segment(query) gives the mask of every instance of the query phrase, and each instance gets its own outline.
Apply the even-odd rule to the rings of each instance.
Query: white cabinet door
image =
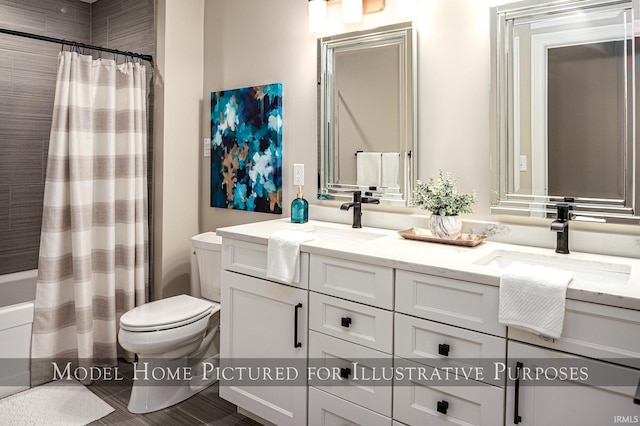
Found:
[[[573,425],[604,425],[640,422],[640,405],[634,404],[634,397],[640,378],[640,371],[519,343],[509,341],[508,347],[508,365],[511,377],[507,382],[507,404],[505,424],[510,425],[516,424],[524,426]],[[566,375],[566,380],[554,379],[558,374]],[[571,372],[575,371],[574,380],[570,379]],[[545,374],[552,380],[545,380]],[[516,380],[518,371],[520,380]]]
[[[237,367],[227,369],[220,379],[220,396],[242,408],[262,418],[279,425],[305,425],[307,416],[307,389],[306,384],[308,291],[266,281],[227,271],[222,271],[221,346],[221,367]],[[292,370],[275,370],[283,365],[296,368],[298,372],[296,381]],[[249,367],[253,370],[243,370],[245,381],[238,383],[241,371],[238,367]],[[260,378],[252,382],[251,377]]]

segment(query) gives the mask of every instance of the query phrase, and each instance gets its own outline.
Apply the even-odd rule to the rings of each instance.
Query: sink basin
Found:
[[[318,240],[328,243],[346,244],[350,245],[363,243],[378,238],[385,236],[385,234],[381,234],[354,229],[342,229],[316,226],[309,230],[316,238]]]
[[[500,269],[504,269],[515,262],[538,266],[545,266],[572,272],[574,273],[574,280],[585,282],[585,281],[607,285],[622,285],[627,284],[631,271],[631,265],[570,258],[562,256],[549,255],[503,250],[496,250],[485,257],[473,263]]]

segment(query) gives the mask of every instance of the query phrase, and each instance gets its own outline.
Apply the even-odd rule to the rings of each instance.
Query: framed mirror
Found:
[[[365,31],[329,36],[318,40],[318,92],[319,110],[318,141],[319,199],[351,200],[354,190],[361,190],[364,195],[378,199],[382,205],[407,206],[411,197],[416,169],[416,93],[415,74],[416,58],[414,30],[410,22]]]
[[[492,189],[492,213],[539,217],[554,217],[556,202],[567,201],[573,204],[573,214],[592,221],[623,222],[638,220],[636,123],[637,115],[637,44],[635,22],[637,2],[632,0],[596,0],[534,1],[530,0],[491,8],[492,87],[491,126],[493,184]]]

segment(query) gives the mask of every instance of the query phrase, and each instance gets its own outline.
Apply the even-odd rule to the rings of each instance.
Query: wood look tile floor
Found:
[[[259,423],[237,413],[236,406],[218,396],[218,384],[214,384],[185,401],[162,410],[146,414],[132,414],[127,409],[132,383],[131,379],[133,371],[132,365],[122,361],[118,365],[119,374],[125,379],[116,384],[112,382],[94,382],[87,388],[116,410],[91,424],[93,426],[114,425],[133,426],[156,425],[188,426],[197,425],[230,425],[259,426]]]

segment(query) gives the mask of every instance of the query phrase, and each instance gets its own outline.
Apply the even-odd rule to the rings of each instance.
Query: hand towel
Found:
[[[269,238],[268,242],[267,263],[267,278],[273,279],[287,283],[299,283],[300,279],[300,269],[299,265],[300,249],[300,244],[314,239],[313,234],[306,232],[291,230],[275,231]]]
[[[357,180],[357,185],[366,186],[372,186],[379,187],[381,184],[381,170],[382,162],[381,160],[382,156],[380,152],[358,152],[356,158],[357,162],[356,166]]]
[[[500,279],[499,322],[504,325],[522,328],[548,337],[559,338],[562,332],[565,311],[566,291],[569,283],[573,278],[573,273],[549,267],[536,266],[515,262],[506,268]]]
[[[398,188],[399,186],[400,153],[396,152],[391,152],[389,153],[382,153],[381,162],[382,160],[381,173],[381,186],[388,188]]]

